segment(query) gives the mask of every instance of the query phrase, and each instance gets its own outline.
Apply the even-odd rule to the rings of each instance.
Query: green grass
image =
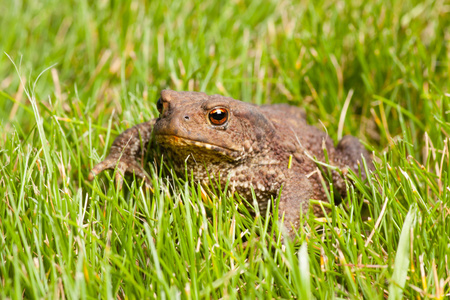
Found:
[[[0,276],[0,298],[187,298],[319,298],[381,299],[446,298],[450,293],[450,177],[449,168],[450,100],[450,5],[444,1],[291,1],[150,1],[3,1],[0,22]],[[104,157],[114,137],[125,129],[156,116],[155,102],[162,88],[218,93],[258,104],[284,102],[304,107],[310,123],[325,129],[336,140],[346,133],[359,137],[376,156],[376,170],[366,183],[353,176],[354,184],[349,186],[349,197],[324,220],[310,217],[299,232],[300,240],[295,246],[288,242],[283,246],[271,237],[280,233],[267,216],[250,217],[237,197],[213,184],[208,191],[202,191],[192,178],[177,178],[168,171],[153,171],[154,193],[150,193],[130,179],[126,188],[118,192],[111,181],[112,173],[102,175],[92,182],[86,181],[90,168]]]

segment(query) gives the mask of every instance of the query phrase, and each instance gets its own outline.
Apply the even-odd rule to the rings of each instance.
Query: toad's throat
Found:
[[[196,140],[186,138],[173,135],[157,134],[155,137],[157,143],[163,146],[167,145],[173,147],[185,147],[192,148],[205,149],[206,151],[217,152],[233,159],[237,159],[240,154],[239,150],[221,146]]]

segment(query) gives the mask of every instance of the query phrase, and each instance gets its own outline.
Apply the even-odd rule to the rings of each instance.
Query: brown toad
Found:
[[[95,166],[89,176],[90,181],[96,175],[106,169],[119,168],[115,178],[121,183],[123,173],[133,173],[149,182],[149,178],[139,162],[150,141],[154,141],[150,147],[159,147],[162,154],[171,158],[176,172],[184,174],[186,166],[201,183],[208,184],[210,177],[220,175],[222,186],[228,181],[232,189],[250,200],[252,186],[260,208],[263,212],[272,196],[275,200],[281,188],[279,208],[280,218],[284,213],[284,224],[290,236],[294,236],[295,230],[299,228],[300,212],[307,213],[310,198],[326,201],[327,197],[323,187],[317,165],[312,158],[325,162],[324,146],[327,150],[328,163],[342,169],[348,167],[357,173],[363,156],[369,166],[372,162],[369,154],[355,137],[349,136],[344,137],[335,148],[332,141],[325,132],[306,124],[304,114],[299,108],[286,105],[273,105],[257,106],[227,97],[195,92],[178,92],[170,90],[163,90],[157,104],[159,118],[135,126],[125,131],[116,138],[106,159]],[[337,172],[333,171],[333,183],[339,193],[345,195],[345,182]],[[321,210],[318,206],[314,212],[319,215]],[[363,169],[361,177],[367,177]]]

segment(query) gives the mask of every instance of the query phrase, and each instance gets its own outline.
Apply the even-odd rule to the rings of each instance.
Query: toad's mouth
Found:
[[[238,158],[240,151],[236,149],[220,146],[213,144],[200,141],[177,136],[173,135],[161,134],[156,134],[155,137],[157,143],[163,146],[168,145],[172,147],[181,147],[198,148],[213,151],[229,157],[234,159]]]

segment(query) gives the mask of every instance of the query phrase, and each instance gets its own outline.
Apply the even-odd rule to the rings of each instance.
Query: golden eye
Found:
[[[222,125],[226,123],[228,119],[228,111],[224,108],[215,108],[209,112],[209,121],[214,125]]]

